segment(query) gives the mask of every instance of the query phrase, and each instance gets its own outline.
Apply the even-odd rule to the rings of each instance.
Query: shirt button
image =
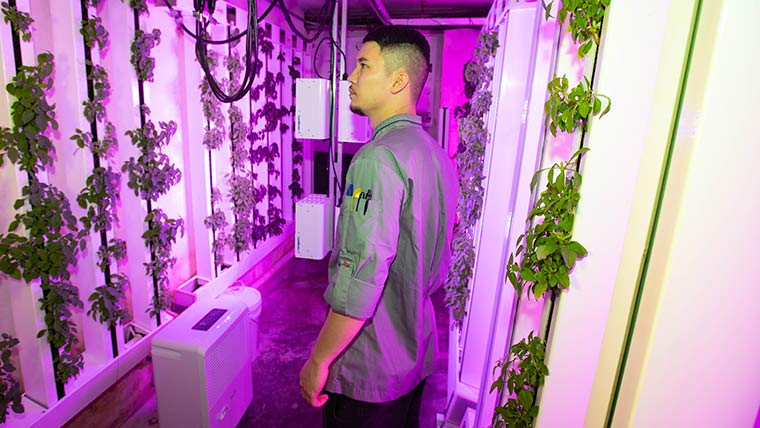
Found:
[[[349,267],[350,265],[351,264],[347,261],[344,261],[343,265],[345,266],[343,267]]]

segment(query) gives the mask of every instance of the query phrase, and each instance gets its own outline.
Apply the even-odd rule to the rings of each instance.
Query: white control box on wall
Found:
[[[333,212],[332,205],[327,195],[319,194],[311,194],[296,202],[295,223],[295,257],[300,258],[321,260],[332,249],[333,239]]]
[[[298,78],[296,81],[296,103],[295,134],[296,138],[313,139],[325,139],[329,138],[330,80],[313,78]]]
[[[369,120],[366,116],[361,116],[350,111],[350,99],[349,92],[350,82],[345,80],[339,82],[338,121],[338,141],[342,142],[363,143],[370,141],[372,130]]]

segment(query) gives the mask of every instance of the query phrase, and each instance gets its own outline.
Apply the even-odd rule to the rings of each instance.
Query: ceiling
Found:
[[[444,18],[485,18],[490,10],[493,0],[373,0],[382,5],[392,19]],[[348,0],[348,17],[349,25],[373,25],[381,22],[371,5],[371,0]],[[307,21],[316,19],[325,0],[284,0],[288,2],[297,1],[298,7],[304,11],[304,15]]]

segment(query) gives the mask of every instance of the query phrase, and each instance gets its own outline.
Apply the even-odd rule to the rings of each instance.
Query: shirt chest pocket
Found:
[[[378,241],[378,237],[388,232],[384,227],[384,222],[382,218],[382,207],[380,199],[357,197],[345,197],[341,206],[340,221],[341,233],[343,244],[342,246],[344,250],[357,256],[361,259],[366,256],[368,247],[374,246]],[[354,274],[356,270],[354,267]]]

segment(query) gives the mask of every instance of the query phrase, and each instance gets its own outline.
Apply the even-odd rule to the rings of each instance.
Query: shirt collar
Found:
[[[386,119],[377,125],[373,131],[372,141],[393,129],[410,124],[421,125],[422,121],[421,117],[419,115],[405,114],[397,114]]]

